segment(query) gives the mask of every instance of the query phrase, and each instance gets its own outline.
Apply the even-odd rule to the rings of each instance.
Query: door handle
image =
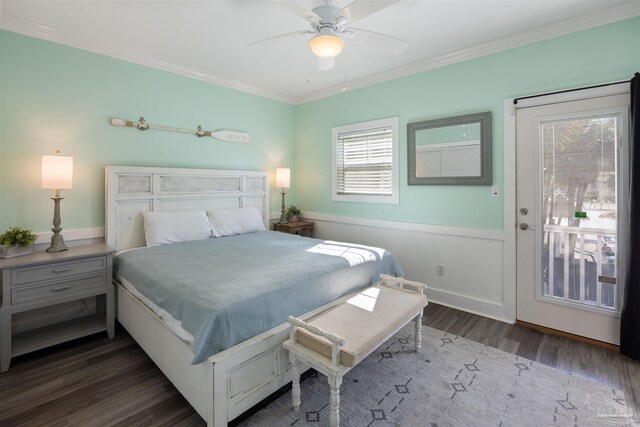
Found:
[[[524,223],[520,223],[519,226],[520,230],[524,231],[528,230],[535,231],[535,229],[530,227],[528,224]]]

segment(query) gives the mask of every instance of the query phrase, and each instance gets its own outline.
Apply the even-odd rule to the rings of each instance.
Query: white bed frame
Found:
[[[206,362],[192,366],[193,353],[189,345],[172,332],[155,313],[117,282],[117,318],[125,328],[207,423],[208,426],[223,426],[289,382],[291,378],[289,356],[281,345],[289,336],[288,323],[283,324],[210,357]],[[145,246],[142,212],[151,211],[222,208],[254,205],[262,214],[265,225],[269,229],[269,207],[268,176],[266,172],[114,166],[106,166],[106,240],[109,245],[118,251]],[[350,294],[300,317],[306,320],[346,300]]]

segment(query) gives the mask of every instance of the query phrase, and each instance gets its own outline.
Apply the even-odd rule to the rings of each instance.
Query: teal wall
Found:
[[[345,216],[488,229],[503,229],[503,101],[507,98],[606,82],[630,79],[640,68],[640,17],[528,45],[334,96],[300,106],[297,111],[296,131],[296,182],[298,206],[303,210]],[[464,186],[407,186],[406,123],[472,113],[492,111],[493,149],[493,183],[500,186],[501,198],[490,197],[490,187]],[[331,201],[331,127],[392,116],[400,116],[400,205],[390,205]]]
[[[0,230],[15,224],[41,231],[51,228],[52,204],[49,190],[40,189],[40,160],[42,154],[51,154],[58,148],[75,159],[74,189],[63,191],[62,218],[65,229],[103,226],[104,222],[104,168],[105,164],[272,170],[282,164],[292,167],[292,185],[286,200],[308,211],[356,217],[490,229],[503,229],[503,198],[490,198],[490,187],[454,186],[407,186],[406,123],[491,110],[493,114],[493,182],[503,188],[503,102],[505,98],[610,81],[627,80],[640,68],[640,18],[634,18],[364,88],[296,107],[192,79],[6,31],[0,31]],[[400,205],[389,205],[331,201],[331,127],[392,116],[400,116]],[[110,118],[136,119],[143,114],[148,122],[188,128],[201,124],[205,129],[233,129],[252,133],[251,145],[237,145],[187,135],[111,127]],[[271,211],[279,211],[279,194],[272,182]]]
[[[281,163],[294,168],[295,106],[192,79],[6,31],[0,32],[0,231],[17,224],[40,232],[50,229],[54,203],[49,199],[51,192],[40,188],[41,156],[61,149],[63,155],[74,156],[74,182],[72,190],[63,190],[62,227],[67,229],[104,226],[104,165],[158,166],[261,170],[273,172]],[[114,117],[135,120],[141,115],[150,123],[193,129],[200,124],[206,129],[228,129],[250,132],[252,140],[249,145],[225,143],[214,139],[159,131],[141,132],[135,129],[111,127],[110,119]],[[279,211],[280,195],[272,184],[271,211]],[[293,188],[286,200],[295,202]]]

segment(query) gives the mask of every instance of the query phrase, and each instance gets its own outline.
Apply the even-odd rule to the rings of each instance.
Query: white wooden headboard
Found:
[[[147,211],[164,211],[254,206],[261,212],[265,226],[269,229],[269,205],[268,176],[267,172],[200,169],[118,166],[107,166],[105,184],[105,225],[106,243],[117,251],[137,247],[145,246],[144,226],[142,212]]]

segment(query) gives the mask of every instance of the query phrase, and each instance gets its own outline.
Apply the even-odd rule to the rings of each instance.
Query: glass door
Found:
[[[617,284],[617,249],[618,153],[621,114],[599,114],[595,116],[541,121],[540,125],[542,164],[542,267],[541,296],[552,300],[569,302],[618,312],[619,290]]]
[[[628,180],[627,175],[628,116],[629,94],[609,96],[523,108],[517,111],[517,256],[517,316],[518,320],[602,341],[617,344],[619,340],[619,317],[624,255],[626,223],[624,206]]]

